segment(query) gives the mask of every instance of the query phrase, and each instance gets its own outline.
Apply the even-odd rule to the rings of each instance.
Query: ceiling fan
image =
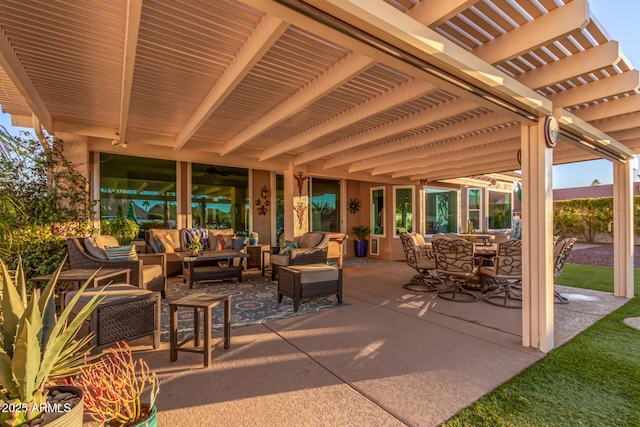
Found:
[[[229,176],[229,173],[227,172],[222,171],[218,171],[216,167],[210,166],[205,169],[205,175],[213,179],[217,175],[227,177],[225,176]]]

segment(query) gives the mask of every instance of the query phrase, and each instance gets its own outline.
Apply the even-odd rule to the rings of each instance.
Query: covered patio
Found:
[[[343,200],[354,196],[366,201],[360,213],[351,217],[344,213],[339,232],[371,219],[370,192],[380,188],[387,215],[392,215],[392,191],[401,186],[413,188],[420,203],[423,185],[458,177],[522,169],[523,184],[523,303],[520,345],[548,352],[555,346],[552,256],[551,165],[604,157],[614,163],[615,296],[629,298],[633,295],[633,215],[632,192],[634,153],[640,146],[638,127],[640,77],[590,12],[587,0],[474,0],[436,1],[242,0],[195,3],[125,0],[113,2],[41,2],[4,1],[0,6],[0,102],[15,124],[46,130],[64,140],[68,157],[92,182],[92,196],[100,201],[100,153],[175,160],[176,227],[191,225],[193,189],[190,171],[194,162],[251,169],[248,201],[256,199],[263,186],[273,198],[277,173],[284,177],[284,234],[289,239],[310,227],[294,215],[308,208],[308,189],[296,186],[296,176],[340,179]],[[260,218],[252,209],[250,226],[275,242],[275,213]],[[379,240],[380,258],[393,259],[400,246],[396,233],[380,231]],[[424,211],[415,211],[415,230],[424,232]]]
[[[509,310],[484,303],[458,304],[438,298],[432,293],[417,293],[404,290],[402,286],[414,273],[403,263],[387,261],[364,267],[345,268],[344,298],[350,305],[313,314],[233,329],[232,348],[222,351],[222,343],[214,350],[211,368],[202,368],[202,355],[181,353],[177,364],[169,364],[167,344],[158,350],[149,350],[145,339],[139,353],[159,374],[162,385],[157,404],[162,409],[158,414],[160,424],[200,425],[205,419],[220,425],[294,425],[304,420],[304,425],[411,425],[436,426],[543,357],[545,353],[521,347],[521,310]],[[627,301],[609,294],[573,288],[559,288],[571,300],[570,304],[556,306],[555,341],[559,346]]]

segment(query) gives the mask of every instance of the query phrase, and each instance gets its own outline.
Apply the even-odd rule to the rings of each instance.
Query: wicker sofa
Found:
[[[182,262],[176,252],[187,252],[184,229],[150,229],[145,231],[145,244],[147,253],[157,253],[162,249],[152,246],[152,239],[162,239],[163,236],[167,235],[171,236],[171,240],[175,243],[174,252],[165,253],[166,257],[167,273],[168,276],[174,276],[182,274]],[[218,242],[220,238],[226,242],[230,241],[235,249],[240,250],[244,247],[244,238],[236,239],[234,229],[206,229],[208,247],[212,250],[219,246]]]

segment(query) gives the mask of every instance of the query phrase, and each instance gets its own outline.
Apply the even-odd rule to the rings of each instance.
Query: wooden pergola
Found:
[[[625,58],[617,41],[611,40],[590,11],[587,0],[217,0],[198,2],[124,0],[76,2],[3,0],[0,4],[0,103],[15,123],[65,136],[72,144],[81,163],[93,152],[124,153],[131,155],[291,172],[284,177],[292,188],[293,170],[304,170],[306,174],[381,183],[416,184],[479,174],[521,169],[523,174],[524,262],[523,345],[549,351],[553,346],[553,279],[551,261],[552,212],[551,203],[551,165],[601,158],[614,162],[615,296],[633,297],[633,226],[632,191],[634,155],[640,148],[640,75]],[[559,141],[553,150],[545,144],[545,120],[552,115],[560,122]]]

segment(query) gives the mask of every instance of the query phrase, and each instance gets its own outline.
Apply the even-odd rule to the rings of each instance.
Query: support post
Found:
[[[614,296],[629,298],[634,297],[634,235],[633,216],[634,212],[633,195],[633,169],[630,162],[622,163],[614,162],[613,169],[613,195],[614,223],[613,230],[614,264]]]
[[[548,148],[544,142],[543,123],[531,126],[521,124],[522,176],[522,242],[523,254],[522,333],[524,346],[536,348],[544,352],[548,352],[553,349],[554,343],[553,265],[552,246],[553,224],[552,191],[552,149]]]

